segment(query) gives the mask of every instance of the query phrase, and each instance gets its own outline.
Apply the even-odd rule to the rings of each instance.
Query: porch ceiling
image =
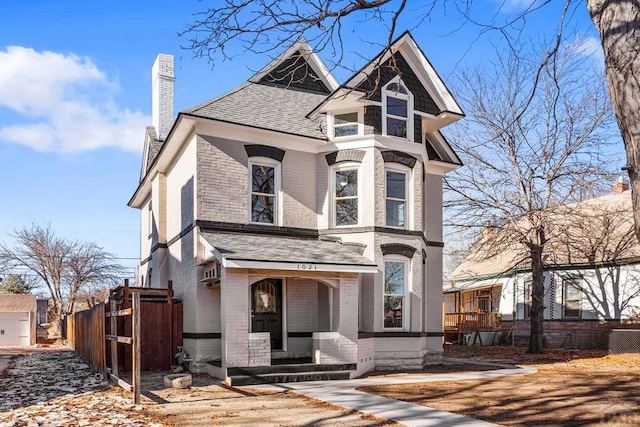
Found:
[[[301,239],[237,233],[229,233],[201,231],[201,240],[220,260],[225,268],[247,268],[336,272],[378,273],[378,266],[349,247],[339,243],[312,239]]]

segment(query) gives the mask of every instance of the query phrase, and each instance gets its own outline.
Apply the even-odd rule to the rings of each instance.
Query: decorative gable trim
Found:
[[[245,150],[249,158],[254,157],[264,157],[272,159],[277,161],[281,163],[283,159],[286,152],[284,150],[274,147],[264,145],[256,144],[249,144],[244,146]]]
[[[382,254],[385,255],[392,255],[392,254],[404,256],[411,259],[416,251],[416,248],[405,244],[382,244],[381,246]]]
[[[327,163],[330,166],[340,162],[352,161],[361,163],[363,159],[366,152],[363,150],[344,150],[340,151],[337,151],[330,153],[325,156]]]
[[[390,151],[385,151],[381,152],[382,157],[385,163],[390,162],[394,163],[398,163],[410,167],[408,168],[413,168],[418,160],[415,157],[405,153],[398,151],[392,150],[388,150]]]
[[[305,39],[301,38],[284,52],[277,57],[270,63],[252,77],[248,82],[259,83],[266,77],[277,69],[284,63],[289,60],[297,54],[299,57],[303,57],[308,65],[315,73],[322,84],[330,91],[335,91],[340,85],[330,71]]]

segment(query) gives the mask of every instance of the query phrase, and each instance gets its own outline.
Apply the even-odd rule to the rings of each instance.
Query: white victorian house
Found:
[[[153,126],[147,129],[140,182],[128,205],[141,211],[142,240],[141,281],[144,286],[166,287],[169,280],[184,306],[183,339],[193,370],[204,370],[239,385],[241,373],[257,374],[269,372],[269,366],[298,361],[353,377],[375,368],[419,368],[439,360],[442,353],[442,176],[462,164],[439,130],[463,117],[462,111],[411,35],[407,32],[344,84],[339,84],[304,39],[297,42],[249,80],[225,94],[173,116],[173,57],[159,54],[153,68]]]

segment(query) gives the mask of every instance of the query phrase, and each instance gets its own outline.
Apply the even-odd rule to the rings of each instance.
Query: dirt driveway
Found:
[[[640,425],[640,354],[612,355],[597,351],[572,352],[563,350],[549,350],[543,355],[526,355],[523,349],[504,347],[475,348],[471,347],[447,346],[446,354],[451,357],[470,358],[474,360],[493,360],[535,367],[539,372],[533,375],[498,378],[487,380],[453,381],[448,382],[368,387],[359,390],[447,411],[503,425],[518,426],[627,425]]]
[[[241,426],[366,426],[395,425],[390,423],[287,392],[246,391],[223,387],[220,382],[206,375],[195,375],[192,388],[186,390],[166,389],[163,384],[164,373],[142,373],[142,405],[132,405],[129,394],[118,387],[108,385],[102,376],[91,371],[69,348],[62,346],[41,347],[0,348],[0,427],[53,426],[103,426],[107,425],[140,427],[236,425]]]

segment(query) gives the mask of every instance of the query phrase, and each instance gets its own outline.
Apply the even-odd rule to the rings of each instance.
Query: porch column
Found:
[[[333,291],[333,332],[322,332],[313,334],[314,362],[318,364],[353,364],[357,363],[358,349],[358,276],[355,274],[342,276],[339,281],[339,287]]]
[[[249,281],[246,270],[225,269],[221,282],[221,341],[222,363],[223,367],[244,367],[249,366],[249,309]]]

